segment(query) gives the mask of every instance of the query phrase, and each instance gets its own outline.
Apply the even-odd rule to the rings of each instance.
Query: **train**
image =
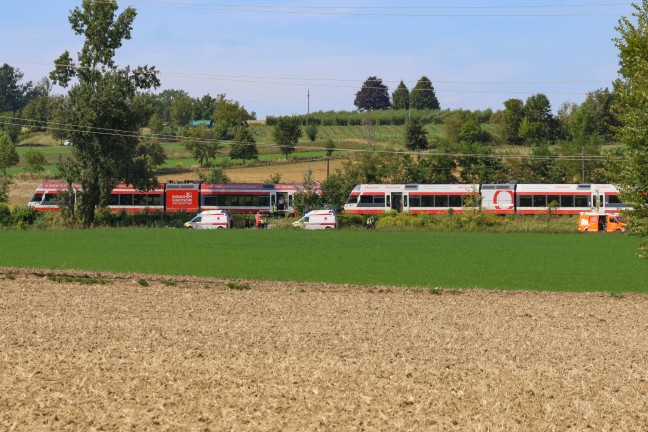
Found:
[[[344,213],[364,215],[378,214],[392,211],[415,214],[440,214],[450,212],[461,213],[467,210],[480,210],[485,213],[502,215],[513,214],[545,214],[550,210],[552,214],[563,215],[577,215],[584,211],[589,211],[595,208],[606,213],[615,214],[630,207],[621,202],[618,189],[612,184],[530,184],[505,183],[503,184],[361,184],[354,187],[344,206]]]
[[[282,215],[297,216],[293,201],[296,195],[305,191],[304,184],[258,184],[236,183],[219,184],[196,181],[162,183],[159,187],[148,190],[138,190],[131,185],[119,184],[112,190],[107,203],[107,209],[116,212],[122,211],[129,212],[196,212],[210,210],[225,210],[229,213],[272,213],[277,212]],[[59,211],[59,195],[69,187],[66,183],[55,182],[47,182],[38,186],[27,205],[38,211]],[[74,193],[78,192],[82,187],[74,182],[71,187]],[[320,193],[320,185],[316,183],[309,191]]]

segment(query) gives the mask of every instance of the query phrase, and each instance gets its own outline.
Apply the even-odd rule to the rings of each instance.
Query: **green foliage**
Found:
[[[7,176],[7,168],[16,165],[21,160],[16,150],[15,146],[10,137],[6,132],[0,130],[0,168],[2,172],[5,177]]]
[[[114,61],[116,49],[120,47],[123,41],[131,38],[132,24],[136,15],[135,9],[129,7],[116,17],[117,2],[98,2],[83,0],[82,5],[71,11],[69,21],[75,34],[84,36],[84,42],[75,63],[67,50],[55,61],[56,69],[49,74],[54,83],[65,86],[76,80],[68,94],[68,101],[62,111],[61,123],[80,126],[66,133],[74,145],[69,163],[77,166],[75,170],[69,170],[67,174],[75,173],[79,175],[65,178],[67,182],[78,181],[82,190],[77,196],[83,224],[89,227],[94,221],[95,209],[104,206],[114,186],[120,182],[129,183],[141,189],[147,189],[157,183],[137,136],[142,117],[133,112],[130,102],[136,95],[137,89],[146,89],[159,86],[155,67],[118,68]],[[106,128],[133,132],[117,136],[102,134]]]
[[[278,173],[273,174],[267,179],[262,182],[265,184],[277,184],[282,182],[282,176],[281,174],[277,172]]]
[[[156,168],[164,164],[166,160],[167,156],[163,146],[157,141],[152,141],[144,144],[144,150],[146,154],[149,165]]]
[[[145,279],[141,278],[137,280],[137,282],[138,284],[144,287],[148,287],[149,285],[147,281]]]
[[[311,142],[314,142],[317,138],[318,131],[318,127],[317,124],[313,123],[309,123],[306,127],[305,129],[306,135]]]
[[[429,78],[422,76],[410,93],[410,107],[413,109],[421,109],[440,110],[440,105],[436,96],[434,88]]]
[[[297,192],[294,196],[293,206],[299,215],[315,209],[322,207],[322,201],[320,196],[317,192],[317,188],[318,184],[313,180],[311,167],[310,166],[304,176],[302,183],[304,187],[301,191]]]
[[[243,290],[243,291],[252,289],[248,283],[230,282],[228,282],[226,285],[229,289],[234,290],[239,290],[239,291]]]
[[[240,106],[239,102],[225,99],[224,95],[220,95],[218,100],[211,116],[214,123],[214,128],[217,132],[217,138],[229,140],[233,139],[240,128],[244,128],[247,124],[246,122],[251,119],[251,116],[244,107]]]
[[[291,153],[295,152],[295,147],[302,134],[302,130],[300,126],[300,121],[298,117],[292,116],[293,117],[286,116],[278,119],[277,123],[273,131],[273,139],[280,147],[281,152],[285,155],[286,160]]]
[[[229,155],[231,159],[254,160],[258,159],[258,151],[254,137],[251,132],[249,127],[247,126],[239,128],[234,139],[234,141],[231,145]]]
[[[200,179],[207,183],[229,183],[231,180],[226,174],[222,166],[218,165],[210,170],[207,175],[200,173],[199,174]]]
[[[187,128],[184,132],[184,136],[190,139],[184,145],[185,149],[191,154],[194,159],[198,161],[201,167],[204,167],[210,165],[210,160],[215,159],[221,153],[222,145],[215,139],[213,130],[208,128],[203,124],[196,127]]]
[[[410,93],[407,87],[402,80],[401,80],[396,90],[392,94],[392,108],[395,110],[408,110],[410,106]]]
[[[520,126],[524,116],[524,105],[522,100],[516,99],[510,99],[504,102],[505,108],[499,120],[498,128],[501,139],[508,144],[519,144],[523,142],[520,136]]]
[[[408,121],[405,126],[405,145],[408,149],[413,150],[423,150],[427,149],[428,145],[427,133],[418,119],[415,118]]]
[[[27,165],[27,169],[30,173],[34,174],[39,173],[44,171],[44,167],[47,163],[47,160],[45,156],[41,151],[30,149],[23,156],[25,161]]]
[[[382,79],[378,78],[375,76],[370,76],[363,84],[360,90],[356,93],[355,97],[354,104],[360,112],[378,110],[385,110],[391,108],[391,103],[387,86],[383,84]]]
[[[21,84],[24,75],[18,68],[14,68],[5,62],[0,68],[0,112],[17,112],[23,108],[28,102],[39,95],[38,91],[34,87],[31,81]]]
[[[620,186],[622,201],[634,209],[625,213],[628,219],[629,233],[644,238],[648,238],[648,180],[648,132],[645,127],[648,122],[648,101],[645,96],[648,88],[648,1],[644,0],[639,4],[633,4],[635,11],[632,15],[634,22],[626,17],[621,18],[616,29],[620,36],[614,40],[619,52],[620,73],[622,77],[615,84],[615,92],[618,96],[617,112],[621,127],[617,129],[618,138],[625,146],[625,158],[616,174],[616,180]],[[638,253],[647,258],[648,240],[644,241]]]
[[[106,279],[100,278],[95,278],[87,276],[82,276],[78,277],[74,276],[68,276],[48,275],[47,278],[48,280],[59,283],[77,283],[89,285],[100,284],[106,284],[110,282]]]

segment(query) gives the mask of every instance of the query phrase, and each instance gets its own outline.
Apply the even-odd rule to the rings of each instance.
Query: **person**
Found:
[[[278,200],[278,211],[282,213],[284,212],[284,208],[285,202],[283,196],[280,196]]]
[[[267,218],[265,215],[261,217],[261,224],[262,228],[267,229],[268,223]]]
[[[251,224],[250,220],[246,217],[244,221],[244,227],[245,229],[249,229],[251,225]]]
[[[272,212],[274,217],[276,218],[277,216],[278,211],[276,202],[272,207]]]
[[[255,216],[255,223],[256,229],[260,229],[261,227],[262,221],[262,217],[259,211],[258,210]]]
[[[369,229],[374,229],[374,220],[373,216],[369,216],[366,221],[366,228]]]
[[[234,228],[234,221],[232,217],[230,217],[229,220],[229,228],[232,229]]]

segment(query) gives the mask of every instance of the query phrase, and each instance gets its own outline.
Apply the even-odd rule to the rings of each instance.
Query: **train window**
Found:
[[[607,195],[606,198],[606,204],[622,204],[622,203],[618,196],[616,195]]]
[[[357,204],[358,200],[358,196],[349,196],[349,197],[346,203],[349,204]]]
[[[112,206],[117,206],[119,203],[119,195],[115,194],[110,194],[107,201],[107,205]]]
[[[133,205],[133,194],[122,194],[120,195],[119,196],[119,205],[124,206],[129,205]]]
[[[373,196],[371,195],[362,195],[361,197],[360,195],[360,200],[359,202],[360,204],[371,205],[374,203]]]
[[[421,205],[421,198],[420,196],[410,195],[409,197],[410,203],[410,207],[420,207]]]
[[[408,202],[408,197],[409,196],[405,195],[403,197],[403,206],[405,207],[409,207]]]
[[[43,194],[41,193],[36,193],[38,194],[34,194],[30,201],[35,202],[41,202],[43,197]]]
[[[435,196],[425,195],[421,197],[421,207],[434,207],[434,197]]]
[[[547,197],[547,205],[548,205],[554,202],[558,205],[560,205],[560,196],[556,195],[550,195],[548,196]]]
[[[147,205],[146,200],[146,195],[144,194],[134,194],[133,197],[133,204],[136,206],[143,206]]]
[[[47,205],[48,204],[56,204],[59,200],[58,194],[46,193],[43,197],[43,201],[42,203]]]
[[[385,202],[385,196],[383,195],[378,195],[374,196],[374,203],[381,206],[384,206]]]
[[[574,206],[577,207],[589,207],[588,197],[586,196],[575,196],[574,199]]]
[[[161,206],[162,204],[162,195],[156,194],[152,195],[148,195],[147,198],[147,205],[152,206]]]
[[[386,206],[389,207],[391,206],[390,201],[390,195],[387,195],[386,198]]]
[[[449,197],[449,207],[461,207],[462,205],[462,197],[459,195],[453,195]]]
[[[546,207],[546,196],[542,195],[534,195],[533,198],[533,207]]]
[[[448,207],[449,205],[449,197],[446,195],[439,195],[435,197],[435,207]]]
[[[270,199],[269,195],[260,195],[262,196],[257,196],[257,205],[260,207],[269,207],[270,205]]]
[[[202,205],[205,206],[217,206],[218,204],[218,196],[217,196],[206,195],[202,197]]]
[[[574,196],[570,195],[562,195],[564,196],[560,196],[560,206],[563,207],[573,207],[574,205]]]
[[[522,195],[520,196],[519,197],[519,204],[517,204],[521,207],[532,207],[533,205],[533,197],[530,195]]]
[[[249,195],[245,195],[247,196],[242,196],[241,204],[244,206],[245,206],[249,207],[253,205],[253,197]]]

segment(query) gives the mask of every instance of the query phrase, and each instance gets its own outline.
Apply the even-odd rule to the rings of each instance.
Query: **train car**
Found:
[[[296,212],[293,206],[295,195],[304,191],[304,186],[299,184],[214,184],[205,183],[201,185],[200,192],[201,206],[202,210],[226,210],[230,213],[273,213],[275,209],[279,215],[286,215],[295,216]],[[314,191],[319,194],[321,189],[317,184]]]
[[[38,211],[46,212],[51,211],[59,211],[59,195],[68,189],[68,184],[63,182],[47,182],[38,186],[30,200],[26,205]],[[72,186],[73,194],[80,189],[80,185],[73,182]]]
[[[450,210],[461,213],[467,208],[477,208],[479,192],[478,188],[472,185],[455,184],[363,184],[354,187],[344,207],[345,213],[358,214],[377,214],[392,210],[416,214],[436,214],[445,213]]]
[[[138,190],[131,185],[119,184],[113,190],[108,200],[108,208],[112,211],[140,212],[147,211],[151,212],[158,211],[164,211],[164,197],[165,189],[163,183],[160,187],[145,191]]]
[[[188,181],[184,182],[161,184],[159,188],[146,191],[138,190],[131,185],[121,184],[114,188],[108,200],[108,208],[113,211],[141,212],[146,211],[185,212],[197,212],[203,210],[225,210],[230,213],[272,213],[276,212],[281,215],[295,215],[294,202],[295,196],[304,191],[304,186],[299,184],[214,184]],[[37,188],[28,206],[40,211],[57,211],[59,208],[57,196],[68,187],[65,183],[44,183]],[[321,189],[317,183],[312,191],[320,195]],[[80,186],[75,184],[74,191],[80,190]]]
[[[611,184],[527,184],[507,183],[474,185],[450,184],[433,185],[425,184],[413,184],[401,185],[391,184],[357,185],[352,191],[344,207],[345,212],[366,215],[382,213],[391,210],[402,212],[440,214],[448,211],[459,212],[472,208],[480,209],[486,213],[503,215],[510,214],[546,214],[551,207],[552,214],[572,214],[576,215],[594,208],[607,213],[617,213],[621,210],[628,207],[619,200],[618,190]]]

